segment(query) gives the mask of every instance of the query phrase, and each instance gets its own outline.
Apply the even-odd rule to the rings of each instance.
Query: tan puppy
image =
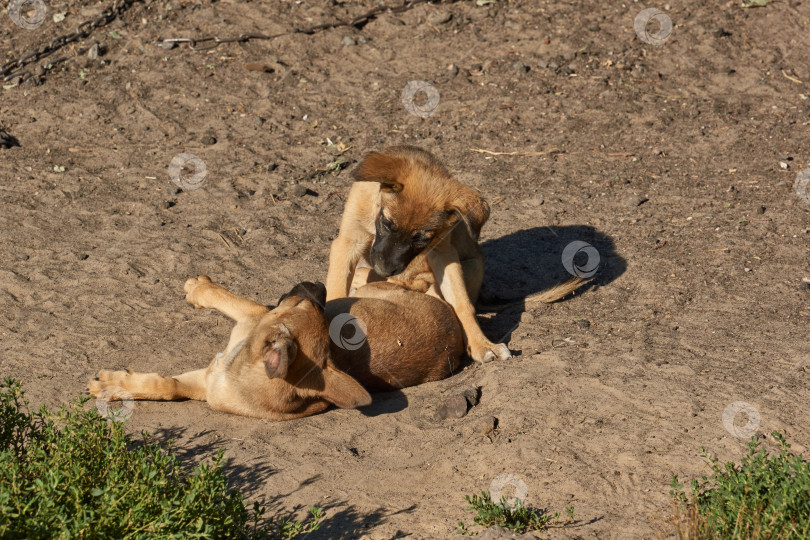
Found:
[[[275,310],[240,297],[215,284],[206,275],[188,280],[185,285],[186,300],[195,307],[216,309],[236,321],[225,351],[217,355],[207,368],[192,371],[173,377],[127,371],[101,371],[88,385],[90,393],[107,399],[166,400],[194,399],[206,401],[216,410],[247,416],[283,420],[303,417],[323,411],[332,403],[345,409],[371,404],[371,397],[358,380],[370,390],[392,390],[446,377],[457,368],[463,349],[463,335],[450,307],[444,302],[385,283],[371,284],[359,291],[364,298],[344,299],[326,306],[327,317],[324,313],[325,288],[322,284],[302,283],[282,298]]]
[[[368,154],[353,173],[356,182],[351,188],[343,214],[339,234],[332,244],[327,282],[327,301],[347,296],[353,284],[362,285],[366,279],[385,279],[409,289],[444,299],[452,306],[463,328],[469,355],[478,362],[509,358],[511,354],[506,345],[493,343],[484,336],[475,318],[475,306],[484,275],[483,253],[478,243],[479,234],[490,213],[488,204],[477,192],[455,180],[441,163],[428,152],[415,147],[399,146]],[[543,302],[553,302],[567,295],[583,283],[582,278],[575,278],[534,298]],[[364,259],[371,264],[375,273],[355,279],[357,264]]]

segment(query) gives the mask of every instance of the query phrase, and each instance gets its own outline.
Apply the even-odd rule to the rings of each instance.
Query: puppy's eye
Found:
[[[413,245],[420,248],[424,247],[428,245],[432,239],[432,235],[422,232],[418,232],[414,234],[412,241]]]
[[[385,217],[385,216],[381,214],[380,217],[380,223],[382,228],[388,232],[393,232],[395,228],[393,222],[392,222]]]

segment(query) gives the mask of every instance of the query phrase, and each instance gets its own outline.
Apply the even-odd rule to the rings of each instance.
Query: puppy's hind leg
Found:
[[[117,371],[103,370],[98,373],[96,377],[88,382],[88,389],[92,395],[112,401],[124,399],[169,401],[187,399],[206,400],[206,374],[209,368],[203,368],[172,377],[167,377],[154,373],[143,373],[128,371]]]

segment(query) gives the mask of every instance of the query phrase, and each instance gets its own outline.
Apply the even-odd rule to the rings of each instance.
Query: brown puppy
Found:
[[[332,244],[327,282],[327,300],[348,296],[353,284],[362,285],[366,279],[386,279],[402,287],[444,299],[452,306],[464,330],[469,355],[478,362],[510,358],[510,352],[506,345],[493,343],[484,336],[475,317],[475,307],[484,274],[483,255],[478,240],[481,229],[489,217],[489,205],[477,192],[455,180],[441,163],[428,152],[415,147],[399,146],[368,154],[353,173],[356,182],[349,193],[338,235]],[[538,296],[535,300],[553,302],[567,295],[583,283],[582,278],[575,278]],[[354,276],[358,263],[364,259],[370,263],[374,271],[372,275]]]
[[[463,350],[463,335],[450,307],[443,302],[384,283],[372,284],[359,291],[365,298],[344,299],[326,306],[329,320],[324,314],[325,287],[321,284],[301,283],[281,299],[275,310],[238,296],[213,283],[206,275],[188,280],[185,285],[186,300],[195,307],[217,309],[237,322],[225,351],[217,355],[208,367],[167,378],[158,374],[102,370],[88,385],[91,394],[108,399],[169,400],[194,399],[206,401],[216,410],[247,416],[283,420],[303,417],[323,411],[332,403],[340,407],[352,408],[368,405],[372,399],[359,381],[371,390],[392,390],[446,377],[456,369]]]

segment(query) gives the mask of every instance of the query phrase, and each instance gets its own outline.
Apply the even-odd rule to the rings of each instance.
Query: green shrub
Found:
[[[697,539],[775,539],[786,540],[810,538],[810,463],[789,451],[790,446],[781,434],[774,431],[773,435],[779,443],[779,453],[770,453],[761,447],[755,437],[749,444],[749,450],[739,466],[729,461],[722,465],[702,447],[703,456],[709,461],[712,472],[710,476],[703,476],[701,481],[691,480],[691,498],[685,492],[676,475],[673,479],[671,494],[678,505],[677,532],[680,538]]]
[[[532,508],[526,507],[521,499],[515,499],[515,504],[510,506],[505,496],[501,498],[499,502],[492,501],[490,494],[482,491],[480,498],[479,495],[465,496],[465,500],[469,503],[468,510],[475,512],[474,523],[483,527],[498,525],[517,533],[523,533],[529,531],[541,531],[551,527],[557,527],[567,525],[573,521],[573,506],[569,506],[566,510],[568,517],[565,521],[560,521],[558,513],[551,515],[543,511]],[[461,520],[458,524],[457,534],[471,534],[465,523]]]
[[[220,451],[210,464],[200,464],[190,472],[184,472],[178,459],[169,448],[165,451],[145,434],[143,444],[137,444],[125,433],[120,423],[110,422],[99,416],[95,409],[85,410],[83,405],[90,398],[82,398],[52,414],[44,405],[39,412],[31,413],[19,382],[7,378],[0,386],[0,538],[245,538],[274,537],[287,538],[316,529],[321,518],[320,508],[310,508],[311,516],[303,523],[284,518],[261,519],[265,510],[255,503],[252,511],[247,511],[240,491],[228,490],[228,481],[222,470],[223,455]]]

